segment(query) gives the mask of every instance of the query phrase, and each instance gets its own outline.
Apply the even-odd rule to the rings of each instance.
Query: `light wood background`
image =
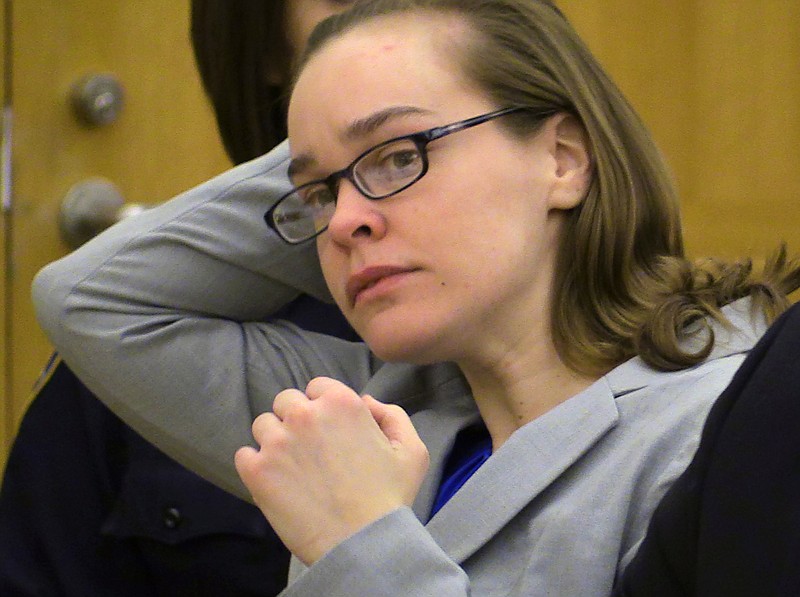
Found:
[[[784,239],[792,250],[800,250],[800,4],[795,0],[669,0],[560,0],[559,5],[639,110],[671,163],[681,189],[688,251],[693,255],[763,256]]]
[[[73,0],[5,0],[13,3],[14,133],[13,213],[5,213],[0,235],[4,274],[0,280],[0,332],[3,336],[0,370],[4,382],[0,396],[0,468],[30,395],[29,391],[51,349],[35,324],[28,296],[31,278],[41,266],[68,251],[57,235],[57,213],[61,198],[73,183],[98,174],[115,181],[131,201],[158,202],[207,178],[228,166],[193,68],[187,32],[187,7],[185,2]],[[762,256],[784,239],[794,251],[800,251],[800,23],[800,2],[790,0],[563,0],[559,4],[646,120],[673,167],[682,192],[688,248],[692,255]],[[126,86],[128,103],[118,124],[92,131],[78,124],[65,103],[70,85],[82,74],[98,71],[116,73]],[[8,42],[0,22],[3,47]]]
[[[96,175],[108,179],[120,188],[127,201],[148,204],[158,203],[230,167],[220,144],[210,108],[204,98],[194,64],[189,39],[188,2],[155,0],[4,0],[12,9],[11,44],[13,105],[13,210],[4,221],[3,283],[9,291],[3,295],[2,310],[8,324],[3,331],[3,370],[0,468],[29,399],[31,389],[52,350],[35,321],[30,300],[31,279],[42,266],[71,250],[61,239],[57,225],[61,200],[74,184]],[[125,104],[118,121],[102,128],[89,128],[78,122],[69,103],[70,88],[78,79],[89,73],[113,73],[125,87]]]

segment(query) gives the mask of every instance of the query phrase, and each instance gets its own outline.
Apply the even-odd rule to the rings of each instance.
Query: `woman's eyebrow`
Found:
[[[357,140],[374,132],[381,126],[388,121],[395,118],[413,115],[419,115],[430,114],[431,111],[421,108],[413,106],[393,106],[381,110],[363,118],[352,121],[345,129],[342,135],[342,139],[346,141],[352,141]]]
[[[351,142],[360,139],[373,133],[389,120],[414,115],[430,115],[432,111],[413,106],[393,106],[378,111],[363,118],[355,120],[348,124],[340,136],[343,142]],[[316,164],[317,160],[310,154],[300,154],[291,160],[288,170],[288,176],[292,178]]]

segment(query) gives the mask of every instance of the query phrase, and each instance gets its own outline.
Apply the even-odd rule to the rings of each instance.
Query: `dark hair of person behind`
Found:
[[[273,79],[287,82],[290,65],[288,45],[284,31],[284,0],[191,0],[191,39],[196,62],[204,89],[213,106],[220,135],[227,154],[234,163],[242,163],[267,152],[286,138],[286,118],[285,87],[274,83]]]

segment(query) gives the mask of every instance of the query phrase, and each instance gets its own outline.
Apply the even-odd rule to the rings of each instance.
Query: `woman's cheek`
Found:
[[[317,239],[317,250],[321,268],[325,282],[335,302],[343,313],[347,314],[346,294],[347,272],[346,264],[343,259],[331,254],[331,248],[329,243]]]

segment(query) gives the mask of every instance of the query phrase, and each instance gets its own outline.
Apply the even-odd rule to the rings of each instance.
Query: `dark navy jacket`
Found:
[[[174,462],[128,428],[82,385],[65,364],[55,360],[25,415],[10,455],[0,493],[0,596],[130,597],[274,596],[286,585],[289,555],[258,509],[215,487]],[[305,328],[357,340],[337,309],[303,297],[281,314]]]

